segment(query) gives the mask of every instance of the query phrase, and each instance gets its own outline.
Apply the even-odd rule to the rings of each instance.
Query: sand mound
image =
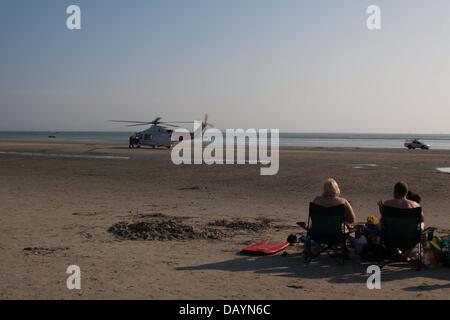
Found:
[[[238,231],[251,231],[256,232],[271,228],[271,221],[267,219],[261,219],[257,222],[253,222],[245,221],[239,219],[230,221],[224,219],[222,220],[218,220],[208,223],[208,226],[215,227],[222,227]]]
[[[23,249],[23,252],[28,255],[50,255],[56,253],[60,251],[65,251],[69,249],[68,247],[27,247]]]
[[[194,229],[194,227],[180,222],[180,219],[172,217],[167,217],[162,215],[158,215],[147,221],[129,222],[120,222],[115,224],[107,230],[120,239],[129,240],[156,240],[160,241],[183,240],[206,239],[219,239],[226,236],[218,230],[211,229],[199,230]]]
[[[236,232],[240,231],[257,232],[271,228],[270,220],[266,219],[259,219],[259,221],[251,222],[238,219],[233,221],[223,220],[218,220],[202,225],[195,226],[184,223],[183,220],[187,220],[190,218],[172,217],[161,214],[152,214],[148,215],[138,215],[139,220],[128,222],[123,221],[115,224],[108,229],[108,232],[122,240],[138,240],[161,241],[186,240],[211,239],[220,239],[233,236]]]

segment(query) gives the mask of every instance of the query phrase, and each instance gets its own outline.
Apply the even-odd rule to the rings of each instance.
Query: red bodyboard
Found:
[[[246,253],[258,254],[263,255],[267,255],[274,254],[283,250],[287,248],[290,244],[287,242],[276,242],[264,241],[259,243],[245,247],[242,251]]]

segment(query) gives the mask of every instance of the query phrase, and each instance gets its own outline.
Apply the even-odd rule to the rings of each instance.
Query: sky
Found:
[[[217,128],[275,128],[285,131],[317,132],[394,133],[450,133],[450,2],[446,0],[370,0],[238,0],[71,0],[0,0],[0,130],[95,130],[122,131],[126,129],[121,124],[109,123],[109,119],[153,120],[158,115],[169,121],[200,120],[206,112]],[[381,8],[382,30],[372,31],[366,28],[367,7],[373,3]],[[73,3],[81,7],[81,30],[68,30],[66,26],[66,8]]]

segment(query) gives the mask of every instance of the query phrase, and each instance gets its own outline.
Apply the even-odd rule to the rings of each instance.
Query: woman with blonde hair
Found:
[[[324,184],[323,191],[323,195],[316,197],[313,201],[313,203],[323,207],[331,207],[338,206],[343,204],[345,207],[345,223],[353,223],[356,218],[354,211],[349,201],[342,197],[339,186],[335,179],[329,178]]]

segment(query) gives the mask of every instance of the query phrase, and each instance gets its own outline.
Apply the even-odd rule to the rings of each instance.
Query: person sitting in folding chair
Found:
[[[344,222],[350,224],[354,222],[356,218],[354,211],[349,201],[341,196],[341,192],[338,184],[335,179],[330,178],[324,183],[322,195],[315,198],[312,202],[313,203],[319,206],[330,208],[328,207],[334,207],[344,205],[345,209],[345,213]]]
[[[356,218],[354,211],[349,201],[341,196],[340,188],[335,180],[330,178],[324,184],[323,194],[315,198],[310,204],[308,224],[299,223],[300,226],[307,230],[304,254],[305,262],[309,262],[314,258],[324,252],[330,253],[329,249],[335,249],[339,245],[341,250],[342,264],[347,255],[347,241],[349,236],[352,232],[347,225],[354,222]],[[312,244],[314,241],[317,244],[313,251]]]
[[[393,199],[387,201],[379,200],[378,203],[381,215],[379,226],[380,234],[380,243],[389,254],[384,253],[379,255],[379,266],[382,267],[389,263],[399,259],[415,264],[420,270],[422,257],[422,235],[428,233],[432,228],[425,230],[425,220],[421,206],[416,202],[407,198],[408,194],[408,185],[403,182],[399,182],[394,185]],[[418,254],[414,257],[414,249],[419,246]]]
[[[381,200],[377,201],[381,215],[382,215],[385,207],[391,207],[401,209],[406,209],[421,208],[420,204],[413,200],[420,199],[417,195],[413,195],[409,190],[408,185],[404,182],[399,182],[394,185],[393,199],[385,201]],[[421,212],[420,219],[422,230],[424,230],[424,217],[423,212]],[[382,219],[381,217],[379,226],[382,227]]]

